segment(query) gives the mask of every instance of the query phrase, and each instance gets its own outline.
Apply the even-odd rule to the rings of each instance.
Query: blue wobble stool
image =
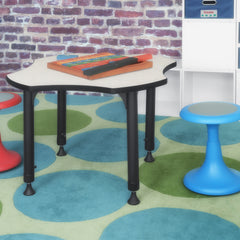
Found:
[[[187,173],[184,178],[184,185],[190,190],[201,194],[218,196],[219,195],[226,195],[235,193],[240,191],[240,172],[227,167],[223,160],[222,155],[218,132],[219,124],[229,123],[240,120],[240,106],[231,103],[223,102],[202,102],[189,105],[183,108],[180,113],[181,118],[190,122],[205,124],[207,125],[208,137],[205,160],[202,166]]]

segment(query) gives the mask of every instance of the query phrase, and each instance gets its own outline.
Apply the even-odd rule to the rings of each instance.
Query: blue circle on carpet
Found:
[[[181,209],[161,208],[154,208],[129,214],[114,221],[104,230],[99,240],[105,240],[140,239],[146,239],[157,240],[161,239],[166,240],[184,240],[188,239],[201,240],[205,239],[214,240],[233,240],[240,239],[240,228],[236,225],[221,218],[207,213],[197,211]]]
[[[34,183],[36,194],[30,197],[22,194],[26,185],[24,184],[18,188],[14,196],[14,204],[17,209],[29,217],[45,221],[60,222],[66,222],[81,221],[98,218],[114,212],[121,208],[126,204],[129,194],[127,187],[127,182],[123,179],[117,176],[105,172],[85,170],[73,170],[69,171],[63,171],[44,175],[37,178]]]
[[[12,234],[4,235],[0,235],[0,240],[62,240],[64,239],[52,236],[40,234],[33,234],[27,233],[25,234]]]
[[[97,109],[96,114],[103,119],[115,122],[126,122],[127,117],[126,112],[126,110],[123,102],[121,101],[118,102],[110,103],[100,107]],[[145,123],[145,115],[141,114],[139,114],[138,117],[138,123]],[[163,120],[164,119],[168,117],[159,116],[155,116],[155,121]]]
[[[22,112],[23,110],[23,100],[19,103],[19,104],[9,108],[7,108],[0,110],[0,114],[9,114],[13,113]],[[34,106],[37,106],[39,103],[39,101],[36,97],[34,100]],[[23,99],[23,94],[19,94],[21,97]]]
[[[206,146],[207,140],[207,128],[205,124],[199,124],[190,122],[180,119],[176,120],[174,120],[164,124],[160,130],[163,135],[168,138],[177,142],[178,142],[191,145],[195,145]],[[238,134],[240,131],[240,123],[238,122],[235,122],[231,123],[223,124],[219,125],[219,138],[222,146],[223,145],[227,145],[236,144],[240,142],[240,134]]]
[[[46,168],[52,164],[56,159],[56,155],[52,148],[46,145],[38,143],[35,143],[35,165],[37,166],[34,171],[39,171]],[[3,142],[3,144],[8,150],[12,150],[18,152],[21,156],[21,160],[22,158],[21,164],[19,165],[15,168],[5,172],[1,172],[0,177],[0,179],[4,179],[22,176],[23,174],[23,150],[24,148],[23,141],[10,141],[6,142]]]
[[[69,155],[85,160],[89,161],[100,162],[108,162],[127,161],[127,130],[118,128],[108,128],[106,129],[101,129],[90,131],[88,131],[75,135],[68,140],[66,146],[65,144],[65,149]],[[139,141],[139,158],[144,157],[146,153],[144,146],[145,142],[144,143],[145,133],[146,132],[138,131]],[[155,149],[157,149],[160,145],[159,141],[155,137]]]
[[[114,98],[112,97],[114,96],[102,96],[84,95],[73,95],[67,94],[66,97],[67,105],[85,105],[96,104],[108,101]],[[45,99],[50,102],[57,104],[57,94],[46,94]]]

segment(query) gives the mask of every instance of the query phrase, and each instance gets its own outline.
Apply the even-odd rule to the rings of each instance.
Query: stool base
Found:
[[[217,172],[215,175],[214,173],[209,171],[209,172],[204,171],[203,168],[199,168],[192,170],[185,175],[184,180],[184,185],[190,190],[194,192],[206,195],[219,196],[232,194],[240,191],[240,172],[236,170],[229,168],[226,167],[223,172],[224,173]]]
[[[0,172],[6,171],[16,167],[17,166],[21,163],[21,155],[16,152],[9,150],[6,149],[3,145],[1,141],[1,136],[0,139]]]

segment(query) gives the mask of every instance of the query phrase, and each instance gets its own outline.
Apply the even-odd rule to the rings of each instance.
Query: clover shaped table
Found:
[[[47,62],[56,61],[56,56],[39,59],[34,62],[31,66],[23,70],[7,75],[7,81],[15,87],[24,90],[24,180],[27,184],[24,195],[33,195],[35,192],[31,184],[34,180],[34,123],[33,119],[34,113],[34,106],[33,102],[37,91],[58,90],[58,120],[57,143],[60,147],[58,155],[64,155],[65,153],[63,146],[66,144],[66,91],[68,90],[100,92],[114,94],[119,94],[124,100],[127,111],[127,136],[128,158],[128,189],[132,192],[128,202],[131,205],[140,203],[135,192],[139,189],[138,134],[138,124],[137,95],[138,91],[147,90],[146,109],[146,119],[145,148],[148,152],[147,157],[147,161],[152,161],[151,151],[154,150],[154,128],[155,106],[155,88],[167,84],[167,79],[163,74],[168,70],[176,66],[176,61],[159,55],[153,57],[153,67],[148,69],[107,77],[95,80],[89,80],[47,68]]]
[[[238,192],[240,191],[240,172],[233,169],[228,168],[224,162],[222,156],[221,147],[218,134],[219,124],[230,123],[240,120],[240,106],[231,103],[223,102],[203,102],[185,106],[180,113],[181,118],[191,122],[205,124],[207,125],[208,137],[205,160],[202,166],[187,173],[184,178],[184,185],[189,189],[200,194],[211,195],[226,195]]]
[[[21,158],[20,154],[16,152],[11,150],[7,150],[2,143],[1,138],[0,136],[0,172],[6,171],[11,169],[17,166],[21,163]],[[14,106],[20,103],[21,102],[21,98],[18,94],[9,92],[0,92],[0,110]]]

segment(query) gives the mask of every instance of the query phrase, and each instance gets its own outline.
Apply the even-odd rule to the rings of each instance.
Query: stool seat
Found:
[[[202,166],[187,173],[184,178],[184,185],[192,191],[207,195],[226,195],[238,192],[240,191],[240,172],[233,169],[228,168],[224,162],[222,156],[221,147],[218,134],[219,124],[229,123],[240,120],[240,106],[232,103],[222,102],[203,102],[189,105],[183,108],[180,113],[181,118],[188,121],[207,125],[208,137],[205,160]]]
[[[9,150],[6,149],[2,143],[1,139],[1,135],[0,138],[0,172],[6,171],[11,169],[17,166],[21,163],[21,156],[17,152]],[[14,106],[20,103],[21,102],[21,98],[18,94],[14,93],[6,92],[0,92],[0,110]]]

